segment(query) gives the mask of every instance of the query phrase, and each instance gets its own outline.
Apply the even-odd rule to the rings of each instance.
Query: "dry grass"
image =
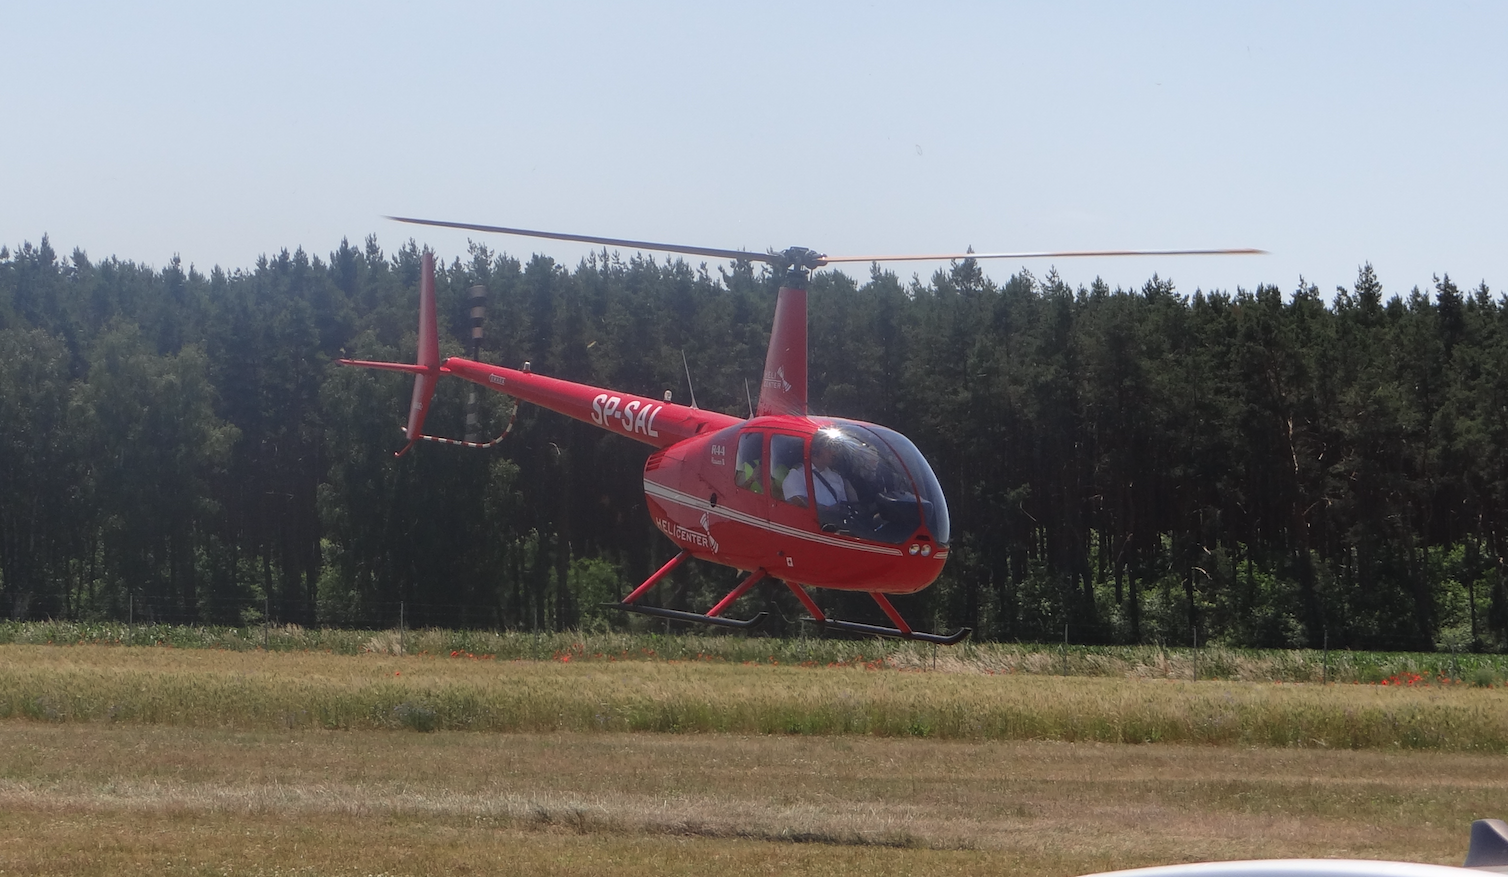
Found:
[[[24,717],[46,721],[123,722],[268,730],[280,728],[467,730],[518,732],[590,731],[899,736],[978,740],[1042,740],[1508,752],[1508,690],[1459,686],[1413,687],[1282,685],[1239,682],[1032,676],[733,664],[725,662],[488,661],[449,657],[242,652],[94,646],[55,647],[0,645],[0,717]]]
[[[14,720],[0,723],[0,873],[7,874],[653,874],[910,874],[1018,873],[1068,875],[1160,862],[1274,856],[1346,856],[1460,863],[1471,818],[1499,814],[1508,788],[1498,756],[1438,753],[1360,752],[1017,742],[946,742],[865,738],[705,735],[254,732],[168,727],[47,724]]]

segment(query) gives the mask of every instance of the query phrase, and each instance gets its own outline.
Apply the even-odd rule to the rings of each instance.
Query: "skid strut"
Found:
[[[721,613],[767,575],[764,570],[756,570],[705,614],[641,605],[636,602],[652,587],[690,555],[689,551],[683,550],[668,562],[620,603],[605,604],[610,608],[656,617],[742,629],[752,628],[764,622],[768,613],[761,612],[749,620],[740,620],[721,617]]]
[[[897,627],[893,628],[829,618],[823,613],[803,587],[794,583],[786,582],[787,586],[798,598],[811,615],[811,620],[824,629],[831,629],[876,636],[906,639],[946,645],[955,645],[971,634],[971,628],[962,628],[950,634],[944,635],[914,631],[905,621],[883,593],[869,592],[871,596]]]

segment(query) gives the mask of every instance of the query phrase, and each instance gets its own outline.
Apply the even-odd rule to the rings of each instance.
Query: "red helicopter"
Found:
[[[438,377],[449,374],[655,447],[644,469],[644,491],[653,522],[681,551],[613,608],[657,617],[746,629],[763,623],[766,612],[744,621],[723,616],[736,600],[766,577],[783,581],[820,628],[952,645],[969,635],[968,627],[946,635],[917,631],[897,612],[887,595],[916,593],[936,581],[948,557],[951,532],[946,502],[935,474],[916,446],[901,434],[876,424],[810,414],[807,402],[807,282],[811,271],[831,263],[1088,256],[1248,254],[1259,250],[1099,251],[834,257],[801,247],[759,253],[390,216],[405,223],[766,263],[783,272],[756,410],[746,418],[536,374],[459,357],[439,358],[432,253],[423,253],[417,362],[411,364],[340,359],[343,364],[415,374],[403,454],[421,440],[479,446],[422,433]],[[656,583],[692,556],[747,572],[742,581],[704,614],[668,609],[642,602]],[[888,627],[827,617],[807,588],[867,592],[895,626]]]

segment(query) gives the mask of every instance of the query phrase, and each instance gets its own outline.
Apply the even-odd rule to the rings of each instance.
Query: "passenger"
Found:
[[[759,459],[746,460],[738,470],[736,476],[736,485],[748,489],[754,493],[759,494],[763,492],[759,471]]]
[[[848,517],[848,522],[851,527],[869,530],[867,536],[877,536],[888,524],[881,500],[886,497],[894,497],[897,493],[894,470],[889,466],[881,466],[880,454],[875,447],[859,442],[848,447],[845,459],[849,465],[850,483],[856,498],[856,506]]]
[[[741,435],[739,439],[737,457],[735,464],[735,485],[757,494],[763,493],[762,474],[762,451],[764,439],[764,433],[751,431]]]
[[[865,503],[874,503],[882,493],[886,492],[892,487],[889,469],[882,470],[880,466],[880,456],[876,449],[866,444],[856,443],[850,450],[848,456],[851,466],[851,482],[856,492],[858,501]]]

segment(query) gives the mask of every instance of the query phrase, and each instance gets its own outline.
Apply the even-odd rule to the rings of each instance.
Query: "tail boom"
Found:
[[[667,447],[708,430],[720,429],[741,422],[740,418],[716,412],[484,363],[453,357],[443,363],[440,370],[493,390],[659,448]]]

